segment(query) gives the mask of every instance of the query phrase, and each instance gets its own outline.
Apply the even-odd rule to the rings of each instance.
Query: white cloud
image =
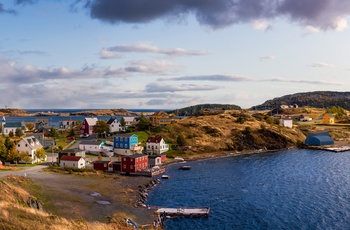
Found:
[[[320,68],[330,68],[334,67],[334,65],[323,62],[315,62],[317,63],[313,63],[312,62],[311,67]]]
[[[275,56],[271,55],[267,56],[261,56],[260,59],[262,61],[269,61],[274,60],[277,58]]]
[[[252,25],[254,29],[259,30],[263,30],[265,31],[271,28],[270,22],[265,20],[257,20],[253,21]]]

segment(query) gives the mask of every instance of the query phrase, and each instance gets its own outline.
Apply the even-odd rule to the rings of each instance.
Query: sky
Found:
[[[125,0],[0,0],[0,108],[41,109],[110,109],[114,108],[137,109],[177,109],[205,103],[233,104],[246,108],[261,104],[267,100],[295,93],[317,91],[348,91],[350,84],[350,32],[348,25],[350,10],[350,1],[346,0]]]

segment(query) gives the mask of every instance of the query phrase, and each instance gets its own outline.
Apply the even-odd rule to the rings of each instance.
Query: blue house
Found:
[[[116,134],[114,137],[114,151],[115,153],[124,154],[133,154],[137,152],[139,152],[138,148],[138,136],[134,134]]]
[[[317,133],[308,133],[307,137],[305,141],[305,144],[308,145],[319,146],[328,145],[332,145],[334,144],[334,140],[330,137],[329,132],[319,132]]]

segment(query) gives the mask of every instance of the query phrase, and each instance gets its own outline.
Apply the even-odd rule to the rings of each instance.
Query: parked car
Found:
[[[71,137],[67,137],[67,140],[75,140],[75,137],[73,136],[69,136]]]

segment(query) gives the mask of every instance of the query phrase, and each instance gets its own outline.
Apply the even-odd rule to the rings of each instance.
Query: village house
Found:
[[[44,133],[28,133],[25,135],[30,136],[34,136],[40,143],[43,147],[44,148],[53,148],[51,147],[55,146],[55,142],[54,139],[46,137],[45,137]]]
[[[28,136],[23,138],[18,142],[16,147],[19,153],[22,152],[28,152],[29,157],[31,158],[31,162],[29,163],[36,163],[47,159],[38,159],[36,156],[36,151],[39,149],[43,148],[43,147],[37,139],[33,136]]]
[[[333,124],[335,123],[335,119],[333,115],[329,113],[327,113],[323,115],[323,124]]]
[[[164,139],[160,136],[149,136],[146,142],[146,150],[147,154],[152,155],[158,155],[163,153],[169,150],[169,145],[165,143]]]
[[[62,156],[60,159],[60,167],[62,168],[66,167],[75,168],[85,168],[85,161],[82,157],[78,156]]]
[[[121,156],[121,172],[127,174],[139,172],[144,170],[148,168],[148,157],[147,155],[139,154],[135,154],[131,155]]]
[[[90,135],[94,133],[94,126],[97,124],[95,123],[99,120],[95,117],[91,117],[93,118],[85,118],[81,126],[80,130],[80,134],[85,135],[83,134],[88,134]]]
[[[71,149],[61,150],[58,154],[58,160],[61,159],[62,156],[76,156],[83,157],[85,160],[86,155],[86,151],[85,150],[81,150],[78,148],[75,148]]]
[[[102,141],[88,140],[84,140],[86,141],[81,141],[79,144],[79,150],[82,150],[88,153],[96,154],[104,152],[104,148],[103,147],[105,143]]]
[[[136,118],[132,116],[125,116],[124,118],[126,125],[124,126],[128,127],[133,126],[136,124]]]
[[[68,120],[63,120],[59,122],[59,128],[62,129],[67,129],[71,128],[77,124],[77,121],[75,120],[70,119]]]
[[[280,121],[280,125],[288,128],[292,128],[293,126],[293,120],[290,118],[281,118]]]
[[[14,136],[16,134],[16,130],[19,129],[24,133],[25,129],[25,127],[23,123],[19,122],[6,122],[6,120],[4,116],[2,119],[2,134],[8,136],[10,133],[11,131]]]
[[[142,152],[143,148],[141,145],[138,145],[138,136],[134,134],[116,134],[114,137],[114,153],[122,155],[129,155]]]
[[[34,124],[35,126],[35,131],[37,132],[41,132],[43,129],[48,127],[49,126],[48,123],[48,119],[46,118],[38,118],[40,119],[36,119]]]
[[[168,113],[167,113],[163,111],[160,111],[155,113],[149,117],[150,119],[150,124],[153,126],[162,126],[170,124],[171,120],[169,117]]]
[[[307,115],[302,114],[301,116],[300,114],[300,118],[299,121],[303,122],[310,121],[313,119],[311,118]]]
[[[148,164],[149,168],[151,168],[155,166],[159,166],[163,164],[166,160],[166,155],[164,154],[160,154],[158,155],[148,155]]]
[[[121,117],[113,117],[115,118],[110,118],[107,122],[107,123],[109,126],[109,132],[112,133],[123,131],[127,130],[126,129],[126,125],[124,126],[121,125],[120,120],[121,122]]]

